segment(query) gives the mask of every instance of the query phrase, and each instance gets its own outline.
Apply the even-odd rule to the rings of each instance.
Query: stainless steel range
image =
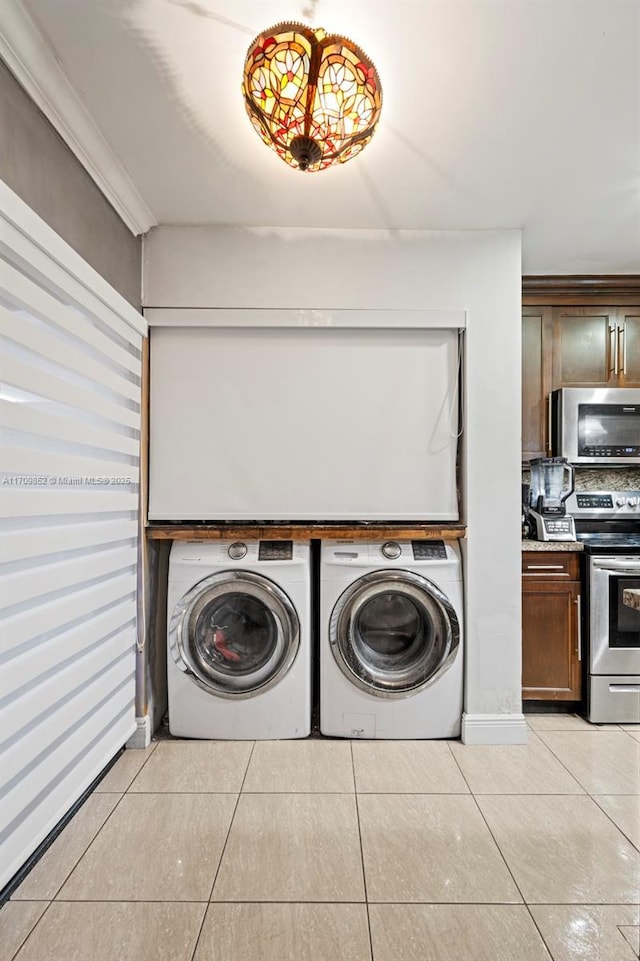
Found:
[[[640,490],[622,491],[575,491],[566,503],[567,512],[574,516],[577,539],[583,542],[587,561],[586,570],[587,590],[586,629],[588,657],[587,701],[587,718],[596,723],[640,723],[640,611],[623,604],[623,589],[640,588]]]

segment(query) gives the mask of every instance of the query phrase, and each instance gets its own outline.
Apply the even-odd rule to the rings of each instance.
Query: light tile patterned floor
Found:
[[[351,742],[321,739],[285,742],[230,743],[159,740],[146,752],[127,751],[0,912],[0,961],[594,961],[638,961],[639,931],[640,745],[636,726],[591,726],[575,716],[531,716],[529,745],[508,747],[469,747],[456,742]]]

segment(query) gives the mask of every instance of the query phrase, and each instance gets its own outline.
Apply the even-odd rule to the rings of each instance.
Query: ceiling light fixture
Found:
[[[264,142],[292,167],[305,171],[317,171],[350,159],[362,151],[374,134],[381,112],[382,90],[376,69],[363,51],[348,39],[297,23],[285,22],[264,31],[253,41],[246,56],[242,88],[247,111],[254,127]]]

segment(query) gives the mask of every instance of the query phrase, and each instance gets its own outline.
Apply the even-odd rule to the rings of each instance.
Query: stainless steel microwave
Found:
[[[640,465],[640,389],[630,388],[563,388],[550,392],[551,443],[553,455],[567,458],[570,463],[577,465]]]

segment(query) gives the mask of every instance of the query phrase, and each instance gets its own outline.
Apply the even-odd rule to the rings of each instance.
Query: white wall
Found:
[[[476,231],[470,232],[306,230],[269,228],[165,227],[154,229],[145,240],[143,274],[143,305],[147,307],[222,308],[446,309],[467,311],[465,461],[463,467],[463,508],[469,533],[465,547],[466,621],[467,645],[464,738],[467,742],[517,742],[527,738],[521,711],[521,546],[520,512],[521,284],[520,232],[516,230]]]

